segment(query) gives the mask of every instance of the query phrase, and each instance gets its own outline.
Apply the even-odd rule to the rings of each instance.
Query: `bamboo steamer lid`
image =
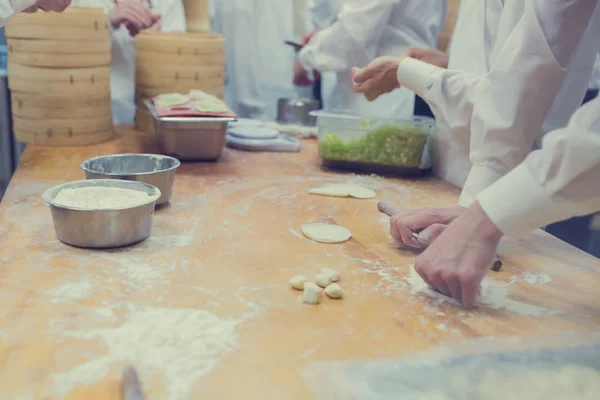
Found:
[[[174,85],[180,82],[188,82],[193,83],[196,87],[201,89],[205,86],[210,87],[215,84],[224,85],[224,67],[209,67],[185,66],[154,68],[152,66],[138,65],[136,67],[136,82],[149,86]]]
[[[45,134],[50,137],[55,136],[72,136],[105,131],[112,129],[113,125],[112,121],[112,117],[102,117],[98,118],[74,119],[36,119],[14,118],[13,122],[15,129],[25,132],[29,132],[39,134]]]
[[[31,13],[22,13],[15,16],[6,27],[6,37],[11,38],[57,40],[71,40],[76,39],[83,42],[96,41],[105,41],[109,36],[110,32],[108,16],[102,8],[76,7],[70,7],[62,13],[47,13],[43,12]]]
[[[28,119],[74,119],[91,118],[112,117],[111,99],[109,93],[99,96],[61,96],[33,94],[29,93],[13,92],[11,95],[11,100],[13,116]]]
[[[202,66],[221,66],[225,64],[225,52],[220,50],[212,51],[213,52],[199,50],[197,53],[190,54],[186,52],[182,52],[181,54],[173,53],[164,53],[156,51],[145,51],[136,53],[136,64],[141,64],[170,67],[181,65],[193,65],[198,67]]]
[[[21,142],[30,144],[50,146],[82,146],[95,144],[105,142],[113,139],[115,135],[112,128],[108,130],[81,134],[65,135],[41,133],[36,133],[25,131],[15,128],[14,130],[15,138]]]
[[[80,42],[74,41],[62,41],[19,39],[7,39],[9,62],[22,65],[38,67],[67,68],[80,67],[107,66],[111,64],[111,44],[109,40],[94,42],[84,45]]]
[[[210,28],[209,0],[183,0],[186,18],[187,32],[208,32]]]
[[[142,32],[136,38],[135,46],[136,48],[136,54],[141,54],[145,52],[151,52],[175,55],[186,55],[211,54],[217,52],[225,53],[225,41],[223,37],[217,34],[209,33],[197,33],[191,32],[187,33],[147,32]]]
[[[106,66],[89,68],[67,68],[63,69],[51,68],[42,68],[26,66],[13,63],[8,63],[9,87],[12,91],[21,92],[46,93],[73,95],[89,95],[101,93],[103,94],[110,91],[110,66]]]
[[[154,118],[148,109],[144,106],[137,106],[136,111],[135,122],[136,130],[145,133],[149,136],[155,136],[156,134],[155,123]]]

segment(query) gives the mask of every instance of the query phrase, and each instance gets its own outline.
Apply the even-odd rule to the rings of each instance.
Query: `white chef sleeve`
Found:
[[[543,138],[542,148],[529,154],[524,162],[479,194],[477,200],[483,210],[503,233],[512,236],[521,236],[545,225],[575,216],[587,215],[600,210],[600,98],[596,98],[579,109],[573,116],[567,127],[549,133]]]
[[[597,0],[526,0],[523,15],[502,45],[495,49],[495,62],[490,71],[480,83],[473,100],[474,106],[471,127],[470,158],[473,165],[462,192],[459,205],[469,206],[479,192],[496,181],[518,165],[531,150],[542,129],[542,125],[553,105],[576,51],[588,26],[592,29],[590,21],[599,8]],[[574,109],[581,104],[590,76],[580,80],[580,90],[574,92],[582,96],[567,96],[569,104],[560,105]],[[598,43],[595,49],[589,49],[589,74]]]
[[[163,5],[161,8],[161,32],[186,32],[186,22],[185,13],[182,0],[163,0]]]
[[[37,0],[0,0],[0,27],[5,26],[8,21],[15,15],[32,6],[36,3]]]
[[[355,66],[362,67],[377,56],[368,50],[378,48],[372,44],[379,43],[394,5],[394,1],[386,0],[350,0],[345,3],[337,21],[330,27],[315,34],[310,41],[299,53],[299,61],[305,70],[330,71],[334,72],[348,70]]]
[[[473,100],[474,94],[482,77],[477,75],[458,70],[441,68],[412,58],[406,58],[401,61],[397,71],[397,79],[399,84],[413,91],[427,102],[438,121],[453,130],[459,128],[468,128],[471,122],[474,104]]]

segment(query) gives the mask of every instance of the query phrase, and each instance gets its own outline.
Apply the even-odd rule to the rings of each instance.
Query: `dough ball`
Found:
[[[319,223],[314,224],[308,224],[302,225],[302,231],[304,235],[313,240],[323,243],[341,243],[349,240],[352,236],[350,231],[342,226]]]
[[[332,283],[332,279],[330,275],[324,274],[319,274],[318,276],[317,274],[315,281],[317,285],[323,288],[325,288],[331,284]]]
[[[333,299],[339,299],[343,298],[344,293],[342,287],[335,283],[330,285],[325,288],[325,292],[327,296]]]
[[[304,290],[304,284],[309,281],[306,277],[297,275],[299,276],[297,276],[292,277],[289,281],[289,283],[291,287],[297,290]]]
[[[307,304],[316,305],[320,303],[321,297],[322,289],[315,284],[311,282],[304,283],[304,289],[303,302]]]
[[[330,277],[331,277],[332,282],[336,282],[340,281],[341,278],[339,272],[329,268],[324,268],[321,270],[321,274],[327,275]]]

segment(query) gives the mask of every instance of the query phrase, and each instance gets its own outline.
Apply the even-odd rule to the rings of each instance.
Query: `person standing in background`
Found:
[[[258,49],[260,44],[258,38],[257,26],[258,22],[257,5],[256,0],[217,0],[209,2],[211,18],[211,30],[223,36],[226,40],[225,87],[224,100],[231,110],[241,117],[246,118],[263,119],[266,108],[266,103],[261,91],[262,64]]]
[[[5,26],[8,21],[15,15],[21,12],[33,13],[39,10],[46,11],[63,12],[70,4],[72,0],[0,0],[0,28]]]
[[[344,0],[312,0],[308,11],[309,33],[303,37],[302,45],[306,45],[310,40],[313,34],[320,30],[326,29],[332,26],[337,20],[339,14],[343,7]],[[337,109],[341,108],[341,102],[336,72],[328,71],[323,71],[320,75],[320,86],[322,106],[323,109]]]
[[[382,56],[403,54],[409,46],[435,48],[445,20],[447,8],[446,0],[345,0],[337,21],[331,26],[314,34],[298,55],[298,60],[294,67],[294,82],[298,85],[312,85],[312,79],[308,76],[311,71],[325,72],[329,71],[337,73],[337,80],[342,108],[360,115],[378,117],[412,118],[414,110],[414,93],[404,88],[383,96],[370,104],[362,95],[353,93],[353,86],[351,72],[354,67],[365,67],[371,60]]]
[[[165,32],[186,32],[186,22],[182,0],[72,0],[72,5],[77,6],[104,8],[108,14],[111,25],[112,54],[111,91],[114,124],[133,124],[135,115],[135,48],[134,37],[143,30],[149,30]]]

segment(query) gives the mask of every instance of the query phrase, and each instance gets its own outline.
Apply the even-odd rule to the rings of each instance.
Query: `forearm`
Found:
[[[531,150],[536,139],[542,130],[542,125],[554,103],[575,53],[593,14],[597,0],[535,0],[526,2],[523,16],[502,45],[496,44],[497,48],[493,57],[496,61],[488,75],[482,80],[476,95],[471,124],[471,135],[470,156],[473,166],[463,190],[459,205],[469,206],[479,192],[495,182],[519,164]],[[577,96],[561,96],[574,104],[559,104],[563,107],[577,107]],[[579,90],[583,96],[587,83],[587,78],[581,80]]]
[[[554,222],[576,216],[590,214],[600,210],[600,113],[600,99],[596,99],[578,110],[567,127],[550,133],[544,138],[542,148],[531,153],[523,163],[478,195],[477,200],[484,211],[488,216],[504,234],[518,236]]]
[[[393,5],[392,1],[379,1],[349,0],[344,6],[337,21],[330,27],[319,32],[312,37],[310,41],[299,53],[299,60],[304,69],[309,70],[313,69],[321,71],[338,71],[349,70],[353,67],[365,65],[374,58],[375,54],[367,54],[366,50],[373,43],[378,43],[380,39]]]
[[[413,91],[424,99],[429,104],[437,119],[451,129],[467,128],[470,126],[474,105],[473,96],[482,78],[459,70],[441,68],[422,61],[411,58],[404,58],[399,65],[397,72],[398,83],[403,86]]]

